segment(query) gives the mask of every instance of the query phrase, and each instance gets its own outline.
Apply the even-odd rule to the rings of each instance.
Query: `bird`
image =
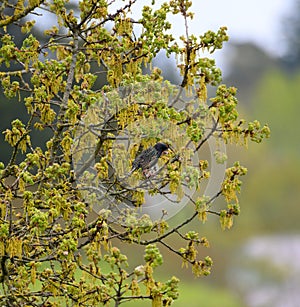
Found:
[[[137,170],[141,169],[146,177],[150,177],[152,175],[149,171],[150,169],[156,165],[158,161],[162,154],[166,153],[168,151],[169,147],[168,145],[164,143],[159,142],[155,144],[155,145],[148,148],[143,151],[138,155],[136,157],[132,164],[132,168],[130,173],[132,173]]]

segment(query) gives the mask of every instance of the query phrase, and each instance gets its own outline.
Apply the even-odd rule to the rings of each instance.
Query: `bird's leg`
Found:
[[[152,167],[154,168],[148,169],[143,171],[143,173],[147,179],[148,178],[151,177],[156,174],[157,170],[156,167]]]
[[[148,178],[152,175],[151,174],[149,169],[144,169],[143,171],[143,175],[147,178]]]

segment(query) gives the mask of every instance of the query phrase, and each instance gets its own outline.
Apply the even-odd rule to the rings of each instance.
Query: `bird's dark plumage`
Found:
[[[152,146],[141,152],[135,159],[132,164],[132,168],[131,172],[132,172],[138,169],[142,169],[144,171],[143,172],[148,170],[154,166],[158,161],[163,152],[169,149],[169,146],[164,143],[156,143],[152,148]]]

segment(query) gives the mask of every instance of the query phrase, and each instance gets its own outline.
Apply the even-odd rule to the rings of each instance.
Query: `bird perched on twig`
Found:
[[[158,142],[155,145],[148,148],[141,152],[135,159],[132,164],[132,168],[130,173],[133,173],[135,170],[142,169],[143,173],[146,177],[150,177],[151,175],[150,171],[149,170],[156,165],[158,161],[162,154],[166,153],[168,151],[169,147],[167,144]]]

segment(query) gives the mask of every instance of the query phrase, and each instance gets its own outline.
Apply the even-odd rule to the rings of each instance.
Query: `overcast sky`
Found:
[[[276,55],[281,55],[283,51],[283,42],[284,38],[281,29],[282,21],[284,16],[289,16],[292,11],[295,0],[201,0],[192,0],[193,4],[191,11],[195,12],[195,18],[191,21],[189,29],[191,33],[199,35],[208,30],[216,30],[221,26],[227,26],[229,35],[231,40],[239,42],[250,41],[255,42],[268,51]],[[173,27],[173,34],[181,35],[184,34],[184,23],[181,16],[178,15],[169,17]],[[152,0],[137,0],[132,10],[132,18],[141,18],[141,13],[142,5],[151,5]],[[112,13],[117,9],[124,6],[129,0],[113,0],[110,9]],[[47,27],[52,23],[52,19],[48,18],[41,27]],[[169,0],[156,0],[156,9],[163,3]],[[79,0],[73,0],[74,4]]]
[[[190,33],[199,35],[209,29],[216,30],[221,26],[227,26],[231,40],[240,42],[247,41],[251,41],[255,42],[268,51],[276,55],[281,55],[284,49],[284,37],[282,31],[282,26],[283,18],[289,16],[292,12],[294,4],[296,0],[207,0],[192,0],[193,4],[191,11],[195,12],[195,16],[190,25]],[[182,18],[178,15],[170,18],[173,28],[173,32],[179,35],[184,34],[184,24]],[[133,17],[140,16],[142,5],[150,5],[151,0],[138,0],[133,8],[132,13]],[[114,8],[124,5],[124,1],[116,0],[112,6]],[[156,9],[161,3],[166,2],[166,0],[156,0]]]
[[[244,42],[252,42],[258,45],[274,56],[279,56],[283,55],[285,47],[284,35],[282,27],[284,18],[288,18],[292,12],[295,0],[197,0],[193,0],[193,5],[191,10],[195,13],[194,19],[189,23],[189,30],[190,34],[200,35],[208,30],[212,30],[216,31],[219,27],[224,26],[228,27],[228,32],[231,42],[243,43]],[[226,59],[228,48],[224,50],[219,50],[208,57],[216,58],[217,66],[221,68],[226,76],[228,62]],[[184,34],[184,23],[181,16],[178,15],[169,17],[172,24],[172,33],[178,37]],[[156,0],[157,4],[166,0]],[[136,8],[138,12],[141,8]],[[137,3],[143,3],[138,1]]]
[[[283,55],[285,46],[284,35],[282,27],[284,18],[288,18],[292,12],[295,0],[198,0],[192,0],[193,4],[191,11],[195,13],[194,19],[189,24],[189,33],[198,36],[209,30],[216,31],[219,27],[224,26],[228,27],[228,32],[231,42],[243,43],[244,42],[251,42],[255,43],[270,53],[276,56]],[[169,20],[172,24],[172,34],[178,37],[185,34],[184,23],[182,16],[178,15],[175,16],[169,15]],[[217,59],[217,66],[226,71],[226,49],[217,52],[209,56]],[[140,18],[142,5],[150,5],[151,0],[138,0],[132,10],[132,18]],[[113,4],[111,8],[119,7],[124,5],[124,1],[116,0]],[[156,0],[156,9],[167,0]]]
[[[227,26],[229,35],[231,40],[242,42],[247,41],[252,41],[263,47],[268,51],[277,55],[282,54],[284,37],[281,29],[283,17],[288,16],[292,12],[294,0],[207,0],[193,0],[193,7],[192,9],[195,13],[195,17],[190,27],[190,33],[200,34],[209,29],[216,30],[220,26]],[[173,23],[174,31],[178,32],[182,32],[182,22],[177,20]]]
[[[203,0],[192,0],[193,4],[191,11],[195,12],[195,17],[190,23],[189,28],[189,32],[198,36],[209,30],[216,30],[221,26],[227,26],[231,42],[253,42],[257,44],[273,55],[279,56],[283,54],[285,45],[284,38],[284,34],[282,30],[282,25],[284,17],[288,17],[292,12],[294,4],[296,0]],[[178,15],[169,17],[172,24],[172,33],[177,37],[185,33],[184,26],[184,22],[181,16]],[[151,5],[151,0],[138,0],[132,10],[132,18],[141,18],[141,13],[142,5]],[[116,9],[124,6],[129,0],[116,0],[111,2],[112,4],[110,8],[113,12]],[[211,56],[216,58],[218,63],[222,67],[224,64],[224,56],[226,52],[222,50]],[[156,9],[162,3],[169,0],[156,0]],[[50,17],[49,21],[40,26],[49,27],[49,22],[53,23]],[[76,2],[79,0],[72,0]]]

